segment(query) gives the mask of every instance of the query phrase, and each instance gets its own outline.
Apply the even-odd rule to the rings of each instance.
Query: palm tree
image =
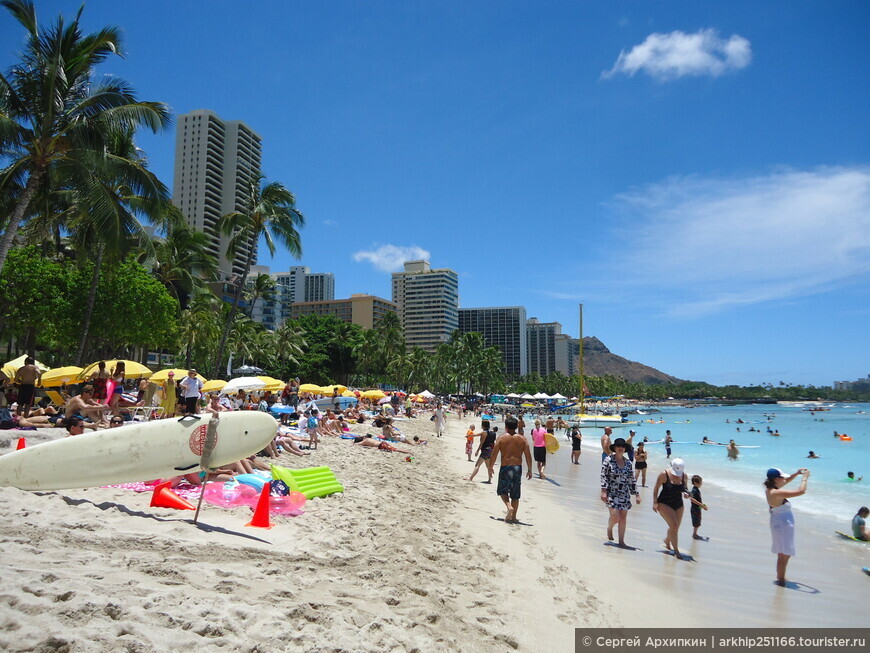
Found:
[[[252,317],[256,302],[262,299],[265,301],[273,301],[276,290],[276,282],[267,274],[259,274],[247,285],[246,292],[247,298],[250,303],[250,310],[248,316]]]
[[[279,358],[295,364],[299,364],[299,358],[303,355],[304,351],[308,346],[305,337],[305,333],[303,329],[295,323],[291,321],[285,321],[275,332],[275,343]]]
[[[95,306],[97,288],[104,258],[120,261],[135,245],[152,252],[152,243],[137,216],[142,217],[155,224],[160,224],[166,215],[165,209],[169,202],[169,191],[146,166],[146,161],[134,144],[132,127],[108,133],[105,155],[99,156],[86,152],[79,156],[90,162],[84,167],[75,167],[69,171],[69,178],[73,183],[72,190],[68,191],[75,211],[69,225],[78,252],[91,251],[95,253],[93,274],[83,316],[83,323],[75,363],[79,366],[83,361],[91,319]],[[88,259],[79,256],[79,262]]]
[[[334,349],[337,355],[341,378],[338,380],[347,385],[348,383],[349,370],[348,367],[347,354],[353,351],[353,348],[360,337],[359,327],[347,322],[338,323],[329,342],[330,347]]]
[[[231,311],[225,324],[215,363],[213,377],[217,375],[223,356],[232,323],[237,311],[242,290],[245,286],[255,253],[255,245],[262,236],[271,255],[275,255],[275,238],[297,259],[302,255],[301,240],[298,228],[304,226],[304,215],[295,208],[295,196],[278,182],[263,183],[265,179],[259,172],[250,182],[244,211],[234,211],[224,216],[218,224],[222,233],[230,237],[227,252],[228,258],[235,258],[237,252],[247,248],[244,271],[235,289]]]
[[[213,350],[220,333],[220,324],[216,318],[220,315],[220,308],[223,303],[209,291],[202,291],[192,297],[188,307],[182,313],[179,321],[182,341],[184,345],[186,366],[187,370],[192,367],[195,356],[201,352],[205,354]],[[205,368],[206,359],[198,359],[196,364],[203,363],[200,367]]]
[[[93,68],[108,57],[121,52],[121,38],[118,28],[107,27],[85,36],[80,29],[81,8],[68,26],[61,15],[51,28],[40,29],[32,0],[1,0],[3,4],[26,30],[27,38],[19,62],[5,75],[0,75],[0,154],[12,162],[0,174],[0,196],[6,196],[18,186],[20,191],[0,242],[0,269],[37,191],[53,167],[62,163],[73,168],[86,167],[94,155],[105,156],[108,135],[121,128],[135,129],[143,125],[156,132],[167,126],[171,119],[167,107],[161,103],[138,101],[131,87],[125,81],[111,77],[99,82],[92,81]]]
[[[154,244],[154,255],[152,265],[152,273],[169,291],[177,299],[182,310],[187,307],[191,297],[197,292],[206,291],[206,282],[217,278],[218,265],[216,257],[208,251],[209,237],[203,232],[192,231],[185,223],[170,225],[165,238],[156,240]]]

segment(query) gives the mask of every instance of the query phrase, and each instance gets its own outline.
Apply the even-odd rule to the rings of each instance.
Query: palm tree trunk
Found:
[[[237,312],[242,290],[245,284],[252,264],[253,250],[251,250],[251,254],[247,258],[243,275],[238,284],[234,294],[233,303],[229,314],[225,323],[217,353],[212,375],[210,378],[218,378],[220,367],[233,320]]]
[[[0,270],[2,270],[4,263],[18,230],[25,213],[36,191],[44,172],[44,170],[38,168],[31,172],[24,190],[21,195],[9,219],[6,229],[0,241]]]
[[[83,318],[82,333],[80,339],[75,361],[75,365],[80,366],[83,362],[90,324],[94,312],[96,296],[104,250],[104,245],[100,244],[97,249],[97,254],[93,273],[86,304],[85,312]]]

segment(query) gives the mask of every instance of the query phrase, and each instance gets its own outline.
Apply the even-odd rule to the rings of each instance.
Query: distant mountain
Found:
[[[680,383],[682,380],[646,365],[626,359],[613,353],[596,337],[584,337],[583,342],[584,364],[584,373],[589,376],[597,376],[610,375],[620,377],[629,382],[635,383],[640,382],[650,384]]]

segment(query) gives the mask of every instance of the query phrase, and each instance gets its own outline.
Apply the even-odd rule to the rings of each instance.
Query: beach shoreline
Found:
[[[704,486],[704,499],[710,506],[702,530],[710,542],[685,541],[680,547],[696,561],[682,562],[659,552],[665,523],[650,510],[651,487],[643,490],[643,503],[629,512],[627,542],[640,550],[622,550],[605,544],[606,510],[596,501],[600,457],[591,447],[583,452],[580,466],[571,465],[565,444],[547,466],[551,481],[524,479],[519,526],[498,521],[504,510],[493,485],[465,481],[473,466],[464,456],[465,427],[480,420],[449,418],[446,436],[436,439],[427,416],[398,423],[407,435],[429,438],[429,445],[408,446],[414,457],[354,447],[349,441],[328,438],[311,457],[282,457],[278,463],[292,468],[328,464],[346,487],[345,493],[308,501],[300,517],[273,517],[273,530],[245,528],[251,510],[204,507],[201,529],[190,524],[191,514],[148,507],[150,496],[112,487],[39,493],[0,487],[6,510],[0,523],[5,587],[0,594],[0,649],[12,651],[39,650],[40,646],[70,651],[117,650],[133,642],[144,652],[196,646],[255,651],[271,649],[383,651],[422,650],[504,651],[573,650],[576,627],[797,626],[812,622],[829,628],[862,623],[869,589],[859,566],[865,545],[821,537],[826,527],[801,513],[797,499],[798,553],[788,572],[801,586],[793,591],[772,585],[774,563],[761,492],[759,502],[728,493],[712,480]],[[10,445],[22,434],[31,442],[59,435],[47,430],[3,433]],[[680,535],[685,540],[692,534],[687,514]]]

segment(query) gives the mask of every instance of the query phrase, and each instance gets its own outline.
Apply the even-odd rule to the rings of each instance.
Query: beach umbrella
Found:
[[[264,382],[265,386],[259,389],[265,391],[277,392],[282,390],[286,384],[282,381],[268,376],[257,376],[257,378]]]
[[[168,368],[156,372],[149,377],[149,381],[153,383],[163,382],[167,380],[169,371],[173,372],[176,382],[189,375],[188,374],[189,370],[178,368]],[[204,383],[208,380],[200,374],[197,373],[196,378],[197,378]]]
[[[324,386],[322,388],[323,394],[330,395],[334,393],[335,389],[338,389],[339,394],[343,393],[347,391],[347,387],[339,384],[334,384],[336,385]]]
[[[340,394],[344,397],[356,398],[357,395],[353,392],[349,390],[346,390]]]
[[[54,387],[59,387],[74,382],[78,382],[78,375],[82,372],[82,368],[77,366],[67,366],[49,370],[42,375],[40,386],[45,388]]]
[[[14,378],[17,371],[24,366],[24,362],[27,357],[27,354],[23,354],[17,358],[5,363],[2,368],[2,372],[10,379]],[[49,368],[38,361],[35,361],[35,364],[40,371],[45,372],[49,370]]]
[[[378,404],[381,405],[385,404],[390,403],[390,397],[386,396],[385,396],[378,401]]]
[[[244,375],[246,376],[262,374],[263,370],[259,367],[247,365],[244,365],[231,371],[233,374]]]
[[[121,359],[114,359],[110,360],[105,360],[105,368],[109,373],[116,367],[117,363],[122,362],[125,364],[125,377],[128,379],[141,378],[148,378],[152,376],[153,372],[148,368],[140,363],[134,361]],[[99,361],[89,364],[79,375],[79,380],[87,380],[90,375],[97,371]],[[185,369],[184,374],[188,373]]]
[[[372,389],[374,390],[369,390],[361,393],[361,396],[366,398],[373,399],[380,399],[386,396],[384,392],[378,389]]]
[[[254,377],[237,377],[228,382],[220,391],[220,394],[228,394],[235,393],[241,390],[245,391],[262,389],[266,385],[261,379]]]
[[[299,392],[304,393],[320,394],[324,394],[324,390],[320,386],[313,384],[307,383],[299,386]]]
[[[221,390],[227,385],[227,381],[216,379],[209,381],[205,382],[201,390],[204,393],[212,392]]]

